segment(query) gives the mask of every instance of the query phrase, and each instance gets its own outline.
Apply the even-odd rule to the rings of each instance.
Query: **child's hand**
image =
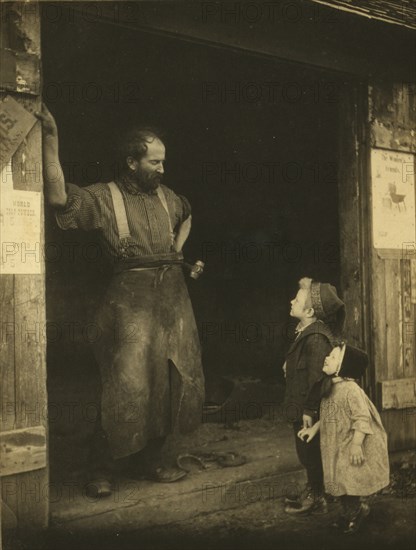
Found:
[[[302,418],[303,424],[304,427],[309,428],[313,426],[313,418],[309,415],[303,414]]]
[[[302,428],[297,434],[298,437],[303,441],[309,443],[315,436],[317,432],[314,428]]]
[[[360,466],[364,461],[365,460],[363,452],[362,447],[361,445],[353,444],[351,444],[350,449],[350,461],[352,465],[355,465]]]

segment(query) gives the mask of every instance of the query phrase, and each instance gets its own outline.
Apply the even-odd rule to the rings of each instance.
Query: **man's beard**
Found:
[[[163,175],[156,172],[150,173],[145,172],[139,168],[137,171],[131,174],[131,178],[138,187],[145,192],[150,192],[148,191],[155,190],[163,181]]]

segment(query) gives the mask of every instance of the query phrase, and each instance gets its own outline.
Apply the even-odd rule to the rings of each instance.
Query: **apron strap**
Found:
[[[115,182],[110,182],[108,185],[111,193],[113,204],[117,227],[120,240],[128,238],[131,236],[128,224],[126,210],[123,197],[121,192],[119,188]]]
[[[164,192],[161,186],[159,185],[156,190],[158,196],[167,214],[171,239],[171,244],[173,244],[175,239],[175,235],[173,231],[171,220],[168,208],[166,197]]]

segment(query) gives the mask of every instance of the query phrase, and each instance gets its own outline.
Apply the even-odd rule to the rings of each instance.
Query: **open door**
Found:
[[[0,352],[0,404],[1,408],[0,427],[0,468],[2,496],[3,535],[6,528],[17,527],[22,535],[47,527],[48,513],[47,408],[46,385],[46,341],[42,179],[41,127],[31,113],[40,108],[40,22],[38,4],[32,3],[2,3],[1,24],[1,56],[2,78],[0,85],[0,121],[2,176],[0,197],[1,217],[1,247],[0,291],[2,314]]]

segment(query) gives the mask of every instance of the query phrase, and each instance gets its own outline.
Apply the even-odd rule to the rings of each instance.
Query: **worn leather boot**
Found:
[[[300,500],[297,504],[293,505],[288,505],[284,508],[286,513],[292,515],[305,515],[311,513],[322,514],[326,514],[328,510],[327,505],[327,501],[323,495],[318,496],[314,496],[312,492],[309,492],[305,497]]]
[[[345,527],[343,530],[343,534],[350,535],[355,534],[360,528],[363,522],[370,513],[370,509],[369,505],[365,503],[361,503],[358,512],[353,515],[349,518]]]
[[[160,483],[170,483],[178,481],[182,479],[188,475],[188,472],[180,468],[176,467],[172,467],[158,466],[160,467],[155,467],[147,471],[146,475],[146,479]]]
[[[288,485],[284,499],[284,504],[293,507],[299,507],[301,501],[311,490],[310,486],[307,484],[301,489],[298,484],[293,484],[289,486]]]
[[[99,478],[91,479],[86,486],[85,490],[88,497],[92,499],[99,499],[111,496],[112,492],[112,487],[111,480],[105,477]]]

